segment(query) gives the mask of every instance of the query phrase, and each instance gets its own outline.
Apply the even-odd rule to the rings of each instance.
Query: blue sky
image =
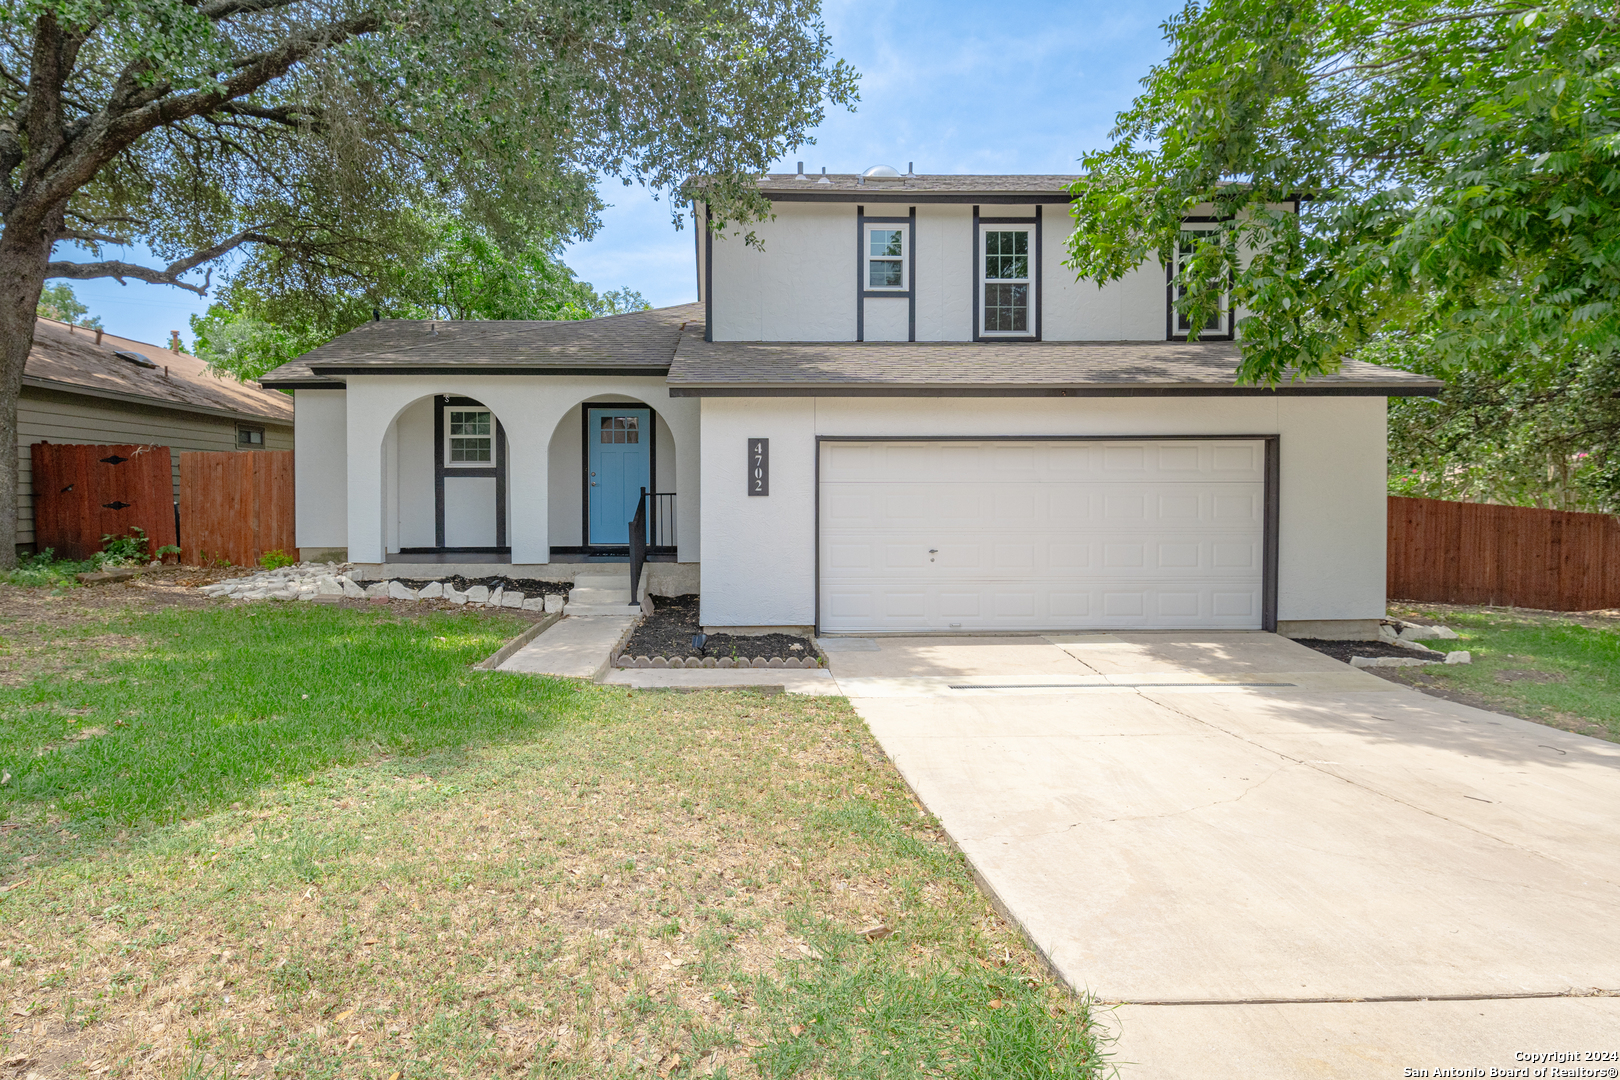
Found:
[[[808,171],[852,172],[880,163],[924,173],[1060,173],[1073,171],[1082,152],[1105,145],[1114,115],[1131,101],[1147,68],[1166,54],[1159,24],[1181,4],[1156,0],[1145,3],[901,3],[888,0],[825,0],[824,13],[835,50],[861,73],[861,101],[856,112],[831,111],[815,133],[816,142],[791,153],[776,170],[791,170],[802,159]],[[696,291],[692,232],[671,226],[667,201],[609,178],[601,190],[610,206],[594,239],[567,247],[566,261],[599,291],[629,286],[658,306],[693,301]],[[175,328],[190,340],[188,316],[207,307],[207,300],[171,287],[97,280],[72,283],[76,292],[112,333],[161,344]]]

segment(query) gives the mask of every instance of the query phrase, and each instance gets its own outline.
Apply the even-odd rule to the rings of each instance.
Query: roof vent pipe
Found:
[[[799,161],[797,164],[797,171],[796,180],[805,182],[809,182],[809,177],[806,175],[803,162]]]
[[[914,162],[908,162],[908,166],[907,175],[909,176],[914,175]]]
[[[820,184],[831,184],[831,180],[826,174],[826,167],[824,166],[821,171],[821,176],[817,183]]]
[[[99,346],[102,342],[103,328],[98,326],[95,329],[96,344]]]

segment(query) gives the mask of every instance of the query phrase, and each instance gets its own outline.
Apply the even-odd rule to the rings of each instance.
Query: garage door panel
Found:
[[[1090,627],[1256,628],[1261,616],[1264,444],[1182,440],[1135,442],[990,442],[827,444],[823,461],[822,597],[824,630],[848,632],[975,629],[1082,629]]]

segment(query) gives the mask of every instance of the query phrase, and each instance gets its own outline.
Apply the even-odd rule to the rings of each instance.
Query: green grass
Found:
[[[133,653],[1,692],[10,829],[0,830],[0,994],[14,1014],[0,1032],[0,1058],[26,1057],[64,1075],[333,1076],[691,1077],[856,1080],[1095,1078],[1112,1070],[1091,1004],[1056,987],[1018,933],[989,908],[963,859],[907,789],[846,701],[744,692],[644,693],[469,670],[516,627],[486,615],[222,604],[215,608],[119,614],[98,628],[145,643]],[[895,931],[874,943],[858,932],[877,922]],[[106,726],[106,734],[71,740],[79,725]]]
[[[85,672],[53,674],[20,688],[0,690],[0,767],[12,776],[0,789],[0,811],[8,804],[44,805],[76,819],[101,818],[120,823],[174,820],[237,800],[260,785],[387,753],[417,753],[535,731],[576,694],[567,684],[468,670],[526,624],[481,614],[360,612],[307,605],[256,605],[122,614],[106,620],[105,631],[139,640],[130,655]]]
[[[1464,648],[1472,654],[1472,664],[1422,668],[1421,683],[1460,691],[1534,719],[1620,741],[1620,627],[1586,624],[1553,616],[1492,609],[1427,608],[1417,605],[1390,609],[1394,617],[1417,616],[1446,624],[1463,636],[1463,642],[1428,642],[1445,650]]]

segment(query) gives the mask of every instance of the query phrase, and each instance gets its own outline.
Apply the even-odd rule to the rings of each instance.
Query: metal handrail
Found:
[[[640,491],[636,511],[628,528],[632,604],[636,603],[639,590],[639,582],[649,549],[673,553],[677,549],[674,506],[675,492],[649,492],[644,486]]]

